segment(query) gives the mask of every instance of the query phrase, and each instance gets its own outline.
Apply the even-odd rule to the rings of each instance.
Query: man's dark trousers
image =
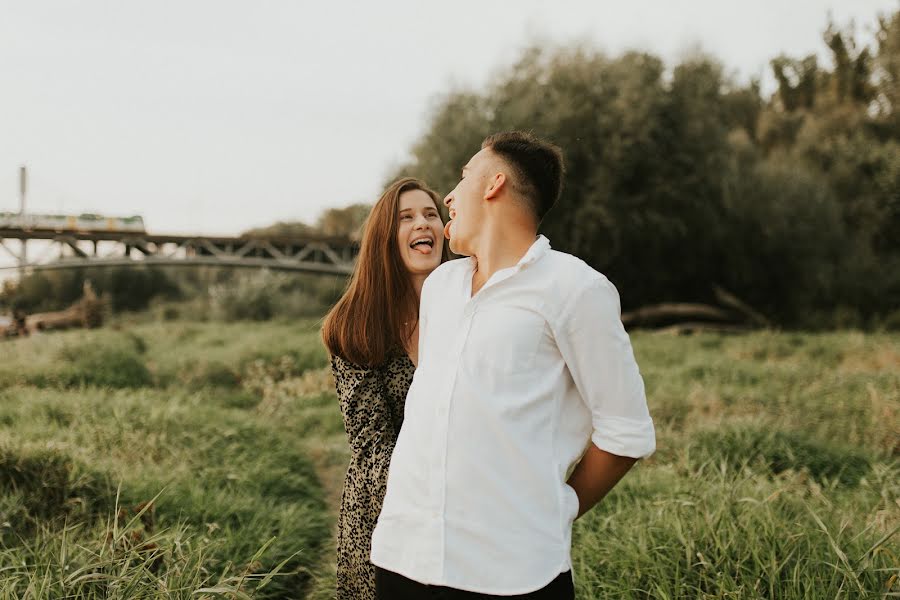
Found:
[[[495,599],[518,600],[574,600],[574,590],[572,576],[570,570],[562,573],[544,588],[524,595],[506,596],[497,596],[465,591],[444,587],[426,585],[409,579],[393,572],[376,567],[376,600],[482,600]]]

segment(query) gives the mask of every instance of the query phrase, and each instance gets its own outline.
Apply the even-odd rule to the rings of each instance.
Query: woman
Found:
[[[337,556],[337,600],[375,599],[374,568],[369,561],[372,534],[384,499],[389,463],[402,421],[405,399],[417,361],[419,297],[424,279],[448,256],[444,240],[439,196],[415,178],[403,178],[390,185],[372,209],[365,225],[356,267],[346,291],[326,317],[322,332],[324,342],[332,356],[332,368],[351,451],[351,460],[345,479],[338,525]]]

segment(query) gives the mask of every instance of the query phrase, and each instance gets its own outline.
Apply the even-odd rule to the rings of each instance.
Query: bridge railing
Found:
[[[45,270],[90,266],[157,265],[213,265],[342,274],[351,274],[358,250],[358,243],[348,238],[336,237],[280,238],[160,235],[122,232],[100,232],[8,229],[0,229],[0,255],[4,252],[14,260],[15,264],[0,269]],[[44,241],[43,253],[36,259],[30,258],[28,243]]]

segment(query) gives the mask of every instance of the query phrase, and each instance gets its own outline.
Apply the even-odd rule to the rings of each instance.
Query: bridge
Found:
[[[140,232],[119,232],[10,228],[0,228],[0,256],[7,254],[16,264],[0,267],[0,271],[17,269],[21,273],[32,271],[101,266],[176,265],[191,265],[245,267],[344,275],[351,273],[358,250],[358,243],[347,237],[276,238],[152,235]],[[39,257],[33,260],[28,251],[30,242],[39,242],[43,247]]]

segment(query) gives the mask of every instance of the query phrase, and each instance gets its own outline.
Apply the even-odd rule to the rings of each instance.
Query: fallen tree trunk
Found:
[[[726,310],[710,305],[695,303],[665,303],[643,307],[620,315],[624,326],[650,326],[665,322],[689,320],[708,320],[722,322],[733,322],[735,318],[734,314]]]
[[[751,322],[762,327],[771,327],[771,322],[763,315],[738,298],[733,294],[725,290],[717,285],[713,285],[713,291],[718,301],[743,315]]]
[[[61,311],[31,314],[25,320],[25,327],[27,331],[39,331],[58,330],[77,327],[94,328],[102,326],[103,318],[103,306],[104,300],[98,297],[89,282],[85,282],[84,289],[84,296],[77,302],[65,310]]]
[[[654,333],[676,335],[686,335],[703,332],[722,333],[742,333],[753,330],[753,326],[743,324],[723,323],[697,322],[688,322],[675,324],[655,330]]]
[[[26,321],[26,327],[31,331],[39,331],[58,330],[84,326],[81,311],[76,308],[72,308],[62,311],[30,314]]]

